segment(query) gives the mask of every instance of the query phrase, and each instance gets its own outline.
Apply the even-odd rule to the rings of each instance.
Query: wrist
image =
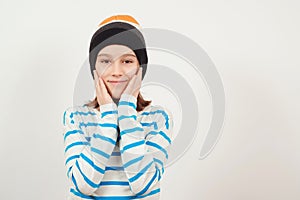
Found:
[[[137,101],[137,97],[133,96],[135,95],[123,93],[120,98],[120,102],[122,100],[123,101],[127,101],[133,103],[135,103],[136,105]]]
[[[113,102],[109,103],[108,103],[100,105],[99,108],[101,115],[101,116],[107,112],[113,111],[117,111],[117,105]]]

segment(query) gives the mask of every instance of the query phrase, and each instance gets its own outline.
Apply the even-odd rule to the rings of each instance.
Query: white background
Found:
[[[200,134],[183,157],[167,169],[163,180],[161,199],[234,200],[280,200],[284,199],[293,200],[300,199],[300,145],[299,124],[300,116],[299,45],[300,23],[299,2],[294,0],[228,1],[195,1],[187,0],[179,2],[167,0],[163,1],[140,1],[136,0],[120,1],[36,1],[32,0],[22,1],[0,1],[0,23],[1,27],[0,48],[0,56],[1,126],[0,154],[1,158],[0,185],[0,199],[25,200],[44,199],[42,200],[66,199],[68,191],[63,158],[63,141],[61,133],[62,114],[65,108],[72,105],[74,85],[81,66],[87,57],[90,39],[97,26],[104,18],[114,14],[131,14],[146,28],[163,28],[172,30],[185,35],[199,44],[207,53],[216,65],[224,84],[226,97],[226,119],[221,138],[212,153],[205,160],[198,160],[201,141]]]

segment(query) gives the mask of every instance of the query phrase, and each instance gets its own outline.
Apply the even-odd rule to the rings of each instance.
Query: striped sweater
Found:
[[[168,152],[172,141],[173,119],[169,110],[158,105],[149,105],[142,111],[136,112],[137,100],[134,96],[126,94],[122,94],[118,104],[112,103],[105,104],[100,106],[100,111],[85,105],[81,106],[75,106],[67,108],[63,115],[63,130],[64,150],[66,171],[69,182],[69,199],[88,199],[119,200],[134,199],[153,200],[159,199],[160,195],[160,181],[164,173],[164,165],[168,158]]]

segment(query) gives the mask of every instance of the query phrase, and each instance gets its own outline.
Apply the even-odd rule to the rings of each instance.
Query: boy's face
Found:
[[[139,68],[139,63],[135,54],[129,47],[122,45],[109,45],[102,49],[98,54],[95,66],[98,76],[102,78],[107,89],[111,96],[115,98],[119,99],[133,75],[136,74]]]

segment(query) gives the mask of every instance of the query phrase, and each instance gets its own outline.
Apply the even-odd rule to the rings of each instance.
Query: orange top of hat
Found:
[[[128,15],[115,15],[110,17],[109,17],[105,19],[98,25],[99,27],[104,25],[113,21],[123,21],[128,22],[134,24],[136,24],[134,25],[140,27],[140,25],[132,16]]]

